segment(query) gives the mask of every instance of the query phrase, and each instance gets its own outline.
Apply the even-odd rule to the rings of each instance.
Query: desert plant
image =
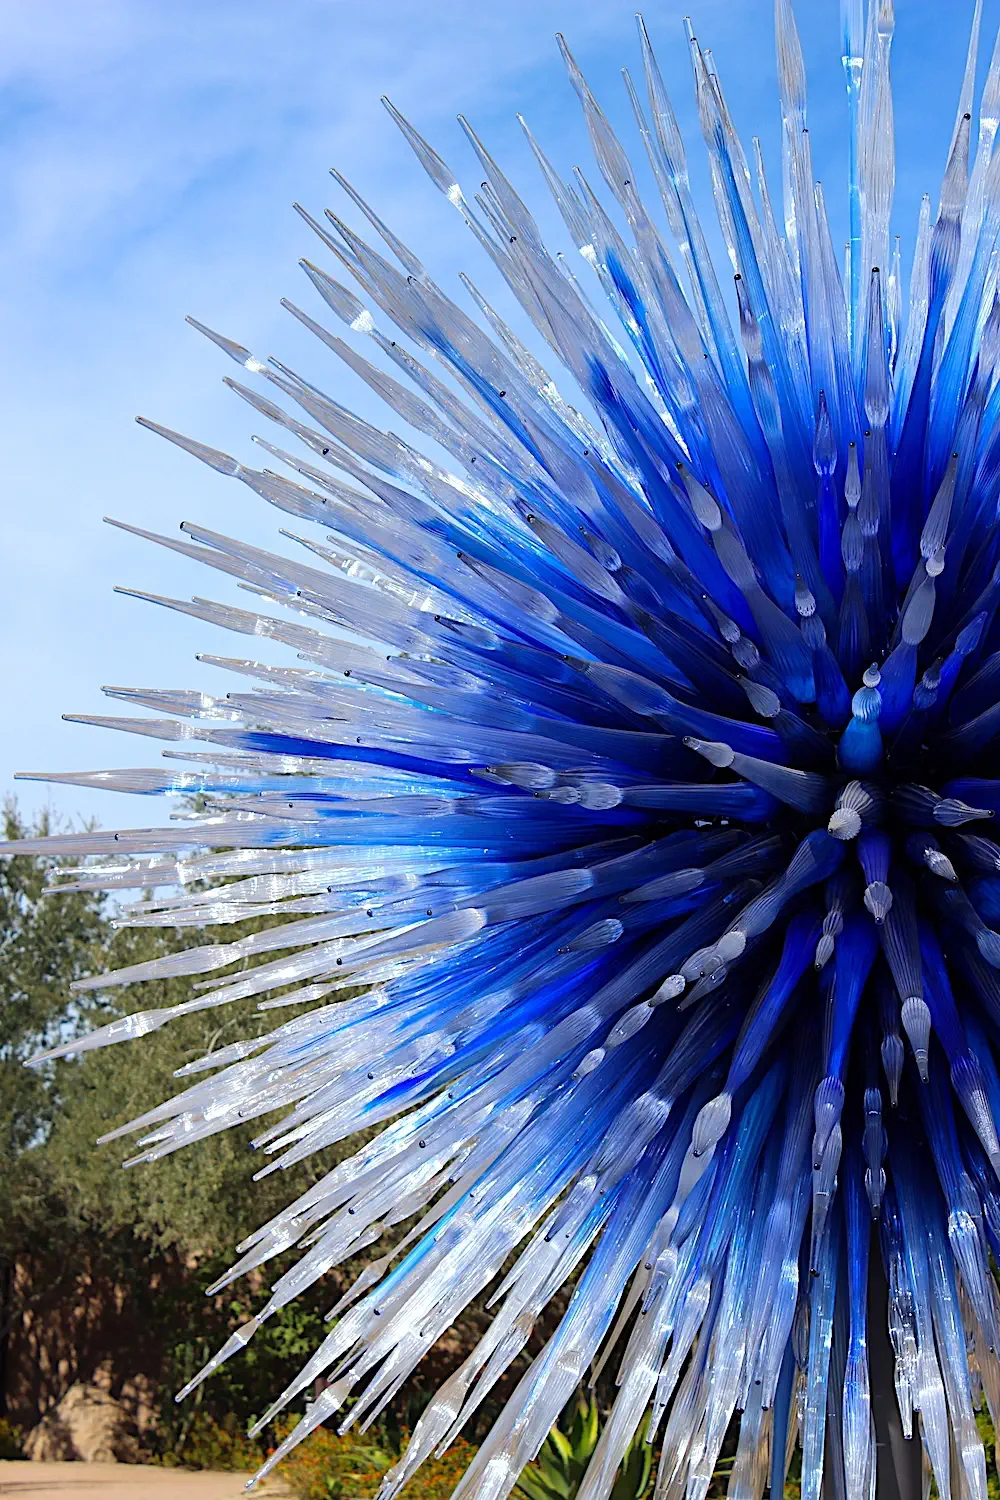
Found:
[[[596,1446],[599,1434],[599,1415],[597,1402],[592,1399],[578,1401],[567,1431],[554,1427],[545,1440],[537,1458],[522,1471],[516,1486],[528,1500],[574,1500],[584,1473]],[[630,1441],[611,1492],[611,1500],[641,1500],[648,1485],[652,1464],[652,1449],[645,1439],[645,1424],[642,1424]]]
[[[363,1434],[352,1428],[342,1435],[322,1426],[297,1447],[282,1466],[281,1477],[297,1500],[373,1500],[387,1471],[399,1458],[399,1446],[405,1446],[409,1433],[403,1429],[398,1447],[383,1427]],[[442,1456],[429,1459],[420,1469],[409,1490],[413,1500],[448,1500],[476,1451],[474,1446],[459,1437]],[[285,1436],[295,1423],[276,1423],[276,1437]]]
[[[183,1440],[156,1448],[146,1456],[146,1460],[168,1467],[178,1467],[197,1470],[252,1471],[258,1467],[266,1455],[264,1446],[247,1438],[241,1423],[231,1415],[218,1420],[205,1410],[198,1409],[184,1429]]]

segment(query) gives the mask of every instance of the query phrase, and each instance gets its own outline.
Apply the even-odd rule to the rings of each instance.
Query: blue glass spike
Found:
[[[865,672],[863,685],[853,696],[851,704],[852,716],[841,737],[838,749],[838,760],[845,771],[863,773],[874,771],[883,761],[883,748],[880,723],[882,704],[880,688],[880,672],[871,668]]]
[[[845,1204],[849,1329],[843,1392],[843,1438],[844,1470],[849,1493],[858,1494],[870,1485],[875,1461],[875,1448],[872,1418],[867,1340],[868,1273],[871,1218],[862,1190],[863,1173],[860,1156],[856,1151],[849,1155],[846,1165]]]
[[[813,957],[820,926],[812,915],[801,914],[790,922],[780,961],[774,974],[755,999],[735,1048],[725,1089],[731,1095],[736,1093],[750,1076],[792,996],[798,982]]]

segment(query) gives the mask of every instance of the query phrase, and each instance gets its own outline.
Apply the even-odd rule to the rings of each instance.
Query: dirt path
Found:
[[[0,1496],[5,1500],[103,1500],[241,1500],[247,1476],[233,1473],[194,1472],[144,1465],[28,1462],[0,1461]],[[287,1500],[289,1493],[281,1483],[271,1479],[250,1493],[259,1500]]]

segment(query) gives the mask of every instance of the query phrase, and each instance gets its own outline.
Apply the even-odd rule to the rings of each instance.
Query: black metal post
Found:
[[[874,1234],[869,1264],[868,1309],[868,1342],[871,1401],[876,1438],[876,1500],[922,1500],[921,1448],[917,1437],[908,1440],[904,1437],[894,1384],[894,1355],[888,1333],[888,1285],[879,1250],[877,1235]]]

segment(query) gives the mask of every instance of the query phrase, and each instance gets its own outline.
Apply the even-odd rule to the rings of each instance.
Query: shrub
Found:
[[[400,1452],[380,1434],[361,1434],[352,1429],[342,1436],[327,1428],[320,1428],[302,1443],[282,1465],[281,1476],[298,1500],[373,1500],[387,1470],[397,1461]],[[476,1451],[474,1447],[459,1437],[441,1458],[430,1458],[417,1472],[405,1491],[411,1500],[448,1500]],[[410,1436],[405,1431],[400,1434],[402,1447]],[[282,1429],[289,1432],[293,1423]]]
[[[233,1471],[253,1471],[263,1462],[267,1452],[261,1444],[248,1438],[239,1420],[232,1414],[217,1420],[205,1410],[197,1410],[175,1445],[151,1454],[147,1460],[168,1467]]]
[[[5,1417],[0,1417],[0,1460],[20,1459],[24,1457],[22,1446],[23,1434],[21,1428],[14,1425]]]

